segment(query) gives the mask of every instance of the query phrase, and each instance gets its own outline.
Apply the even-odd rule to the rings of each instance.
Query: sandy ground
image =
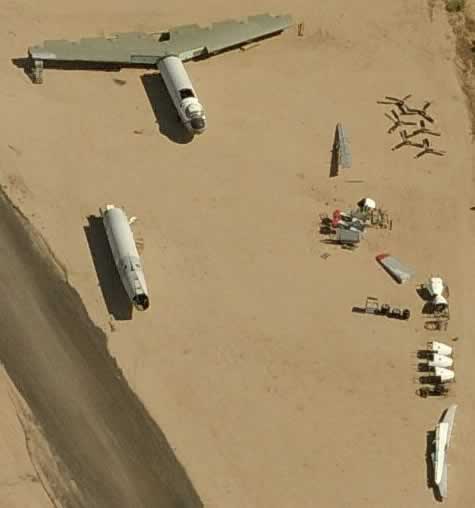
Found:
[[[58,276],[57,267],[44,252],[44,246],[13,212],[3,198],[0,203],[2,220],[0,232],[3,253],[11,259],[0,268],[0,280],[9,290],[9,297],[4,303],[0,323],[3,334],[0,353],[6,373],[18,390],[10,393],[15,412],[24,431],[27,449],[39,479],[64,508],[102,508],[108,506],[180,506],[184,508],[199,508],[203,506],[165,438],[128,385],[106,349],[106,338],[103,332],[91,323],[77,293]]]
[[[1,47],[2,139],[0,170],[3,186],[47,240],[83,300],[92,319],[108,333],[108,347],[131,386],[165,434],[206,507],[430,507],[436,502],[426,486],[426,435],[450,401],[459,405],[449,470],[449,507],[469,507],[475,505],[473,420],[475,409],[473,392],[475,347],[471,341],[473,288],[468,268],[475,254],[470,119],[455,69],[455,39],[439,2],[397,0],[354,2],[335,0],[254,3],[247,0],[231,5],[205,0],[192,6],[187,2],[164,3],[116,0],[69,2],[6,1],[0,25],[5,39]],[[179,143],[171,107],[156,77],[143,78],[144,70],[129,70],[118,73],[46,71],[44,86],[34,86],[10,59],[25,56],[27,46],[49,39],[128,30],[156,30],[182,23],[210,21],[267,11],[290,13],[305,21],[305,37],[297,38],[295,29],[250,51],[227,54],[187,66],[209,117],[209,132],[187,144]],[[112,284],[101,261],[101,240],[85,231],[87,218],[109,201],[140,217],[135,230],[144,241],[144,262],[151,295],[151,309],[128,320],[110,320],[116,304],[107,300]],[[449,400],[418,400],[415,394],[416,350],[435,335],[424,330],[416,286],[432,273],[442,273],[451,287],[451,321],[445,339],[456,336],[457,380]],[[447,157],[413,160],[413,149],[390,151],[398,137],[386,135],[388,124],[377,98],[409,93],[417,104],[429,97],[442,136],[436,144],[448,152]],[[368,194],[390,211],[395,225],[391,233],[372,231],[358,251],[345,252],[319,242],[318,213],[349,205]],[[30,481],[22,477],[29,469],[22,433],[14,424],[14,411],[6,391],[0,393],[2,448],[9,467],[0,471],[1,504],[14,478],[24,499],[37,499]],[[342,121],[352,137],[353,168],[337,178],[329,179],[330,150],[335,122]],[[367,294],[414,311],[408,323],[351,314],[351,307],[363,304]],[[414,281],[399,287],[374,263],[375,254],[390,251],[416,269]],[[123,87],[112,82],[117,76],[127,81]],[[78,395],[64,382],[64,394]]]

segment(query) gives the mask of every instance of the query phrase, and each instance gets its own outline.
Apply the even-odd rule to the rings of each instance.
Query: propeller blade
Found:
[[[385,96],[385,98],[392,101],[397,103],[401,103],[403,102],[402,100],[395,97],[387,96]]]

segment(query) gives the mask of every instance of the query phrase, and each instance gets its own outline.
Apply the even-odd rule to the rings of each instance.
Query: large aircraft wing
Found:
[[[167,32],[149,33],[134,32],[130,33],[116,33],[106,37],[83,38],[78,41],[57,40],[45,41],[42,46],[29,47],[28,54],[34,61],[81,62],[120,64],[126,65],[137,64],[154,66],[162,58],[172,55],[177,56],[184,61],[202,56],[207,56],[263,38],[279,33],[291,26],[292,22],[291,15],[275,16],[264,14],[237,20],[231,20],[215,23],[205,27],[194,25],[179,26]]]

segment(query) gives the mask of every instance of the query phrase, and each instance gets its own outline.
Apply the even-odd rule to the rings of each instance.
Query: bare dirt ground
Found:
[[[10,260],[0,268],[0,280],[8,290],[0,320],[2,335],[0,354],[6,373],[20,393],[9,391],[11,401],[24,431],[24,438],[36,472],[35,478],[48,487],[48,493],[65,508],[121,506],[150,507],[155,505],[197,508],[203,506],[163,435],[128,386],[112,358],[107,354],[105,334],[91,323],[78,296],[60,277],[56,265],[50,261],[41,242],[31,235],[4,199],[0,203],[2,220],[1,226],[2,252]],[[44,441],[51,446],[47,450]]]
[[[470,116],[456,64],[456,38],[440,2],[397,0],[377,2],[318,1],[225,3],[208,0],[192,5],[182,1],[170,3],[85,0],[68,6],[58,0],[6,2],[0,24],[6,39],[1,48],[2,140],[0,165],[2,186],[45,237],[84,302],[91,319],[108,333],[107,345],[128,382],[163,431],[206,507],[429,507],[435,500],[426,486],[426,435],[450,401],[459,404],[449,470],[449,508],[475,505],[474,468],[474,357],[471,271],[475,227]],[[234,52],[187,66],[209,117],[209,131],[191,142],[182,144],[169,101],[154,73],[128,69],[118,73],[46,71],[43,86],[34,86],[10,59],[25,56],[27,47],[48,38],[68,38],[127,30],[155,30],[183,23],[204,22],[267,11],[290,13],[305,21],[305,36],[298,38],[295,29],[248,52]],[[138,216],[137,233],[144,241],[144,263],[151,294],[151,309],[128,320],[110,319],[109,312],[124,317],[110,297],[115,275],[104,260],[104,243],[86,219],[109,201]],[[416,350],[435,336],[424,330],[416,286],[434,272],[445,276],[451,289],[451,322],[443,341],[456,336],[457,381],[449,400],[420,400],[415,396]],[[429,98],[442,136],[435,141],[448,156],[416,159],[411,148],[391,152],[398,136],[387,134],[386,108],[375,102],[384,96],[410,94],[415,104]],[[317,214],[354,203],[363,196],[371,196],[392,213],[393,232],[371,232],[356,252],[345,252],[319,242]],[[0,406],[7,416],[0,424],[10,469],[0,475],[0,500],[13,476],[24,499],[34,499],[36,486],[21,476],[29,472],[22,433],[13,423],[13,405],[4,391]],[[331,142],[336,121],[342,121],[352,137],[353,168],[337,178],[329,179]],[[352,314],[351,307],[363,304],[368,294],[394,305],[411,308],[414,317],[407,323]],[[414,280],[400,288],[374,263],[375,254],[389,250],[416,269]],[[81,386],[70,386],[64,366],[59,365],[54,387],[64,400],[81,395]],[[26,358],[13,348],[8,356],[16,369]],[[93,445],[81,440],[86,455]],[[119,87],[113,77],[127,81]],[[38,334],[38,345],[48,339]],[[4,263],[14,254],[5,252]]]

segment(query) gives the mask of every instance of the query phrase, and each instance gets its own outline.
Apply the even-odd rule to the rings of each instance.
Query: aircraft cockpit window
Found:
[[[181,99],[183,99],[195,97],[195,95],[191,89],[181,89],[180,91],[180,95]]]
[[[170,39],[170,32],[165,32],[161,33],[158,39],[159,42],[163,42],[171,40]]]

